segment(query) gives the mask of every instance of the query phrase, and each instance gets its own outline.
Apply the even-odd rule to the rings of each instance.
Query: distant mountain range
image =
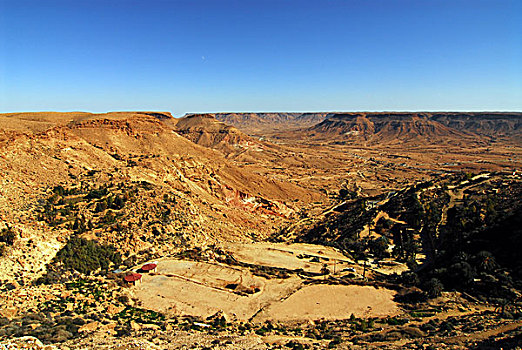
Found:
[[[223,113],[213,114],[215,118],[227,124],[232,125],[248,134],[271,133],[284,133],[290,131],[299,131],[302,137],[309,137],[313,139],[341,139],[347,141],[388,142],[396,140],[404,141],[423,140],[430,142],[436,142],[449,138],[475,138],[479,137],[496,138],[502,137],[513,138],[520,142],[522,138],[522,113],[518,112],[368,112],[328,113]]]

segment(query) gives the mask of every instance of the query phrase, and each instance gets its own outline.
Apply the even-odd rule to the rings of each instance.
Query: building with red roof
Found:
[[[156,272],[157,264],[153,263],[148,263],[144,265],[143,265],[141,269],[144,272]]]
[[[138,273],[133,273],[126,275],[124,278],[125,281],[131,283],[136,284],[140,282],[141,282],[142,275]]]

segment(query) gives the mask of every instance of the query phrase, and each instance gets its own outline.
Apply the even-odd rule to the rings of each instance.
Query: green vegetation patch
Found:
[[[64,264],[66,268],[75,270],[79,272],[87,274],[100,268],[102,269],[108,269],[111,264],[115,264],[118,265],[122,263],[121,255],[117,252],[115,248],[109,245],[98,244],[97,242],[73,236],[66,245],[66,246],[59,251],[54,259],[55,262],[60,262]]]

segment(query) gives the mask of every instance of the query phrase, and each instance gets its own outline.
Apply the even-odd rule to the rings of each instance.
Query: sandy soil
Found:
[[[297,276],[286,279],[267,279],[252,275],[248,270],[206,263],[177,260],[163,260],[158,263],[157,273],[143,276],[142,283],[137,285],[134,290],[143,307],[172,314],[208,317],[222,310],[230,319],[248,320],[260,309],[287,296],[300,287],[301,281]],[[238,294],[237,291],[253,290],[258,289],[252,294]],[[237,284],[236,289],[226,288],[229,284]]]
[[[319,273],[325,262],[333,272],[333,264],[338,272],[344,267],[352,266],[353,262],[346,257],[335,248],[315,245],[311,244],[294,244],[272,243],[265,242],[251,244],[235,243],[228,243],[224,244],[224,248],[228,251],[238,260],[246,263],[274,267],[280,267],[290,269],[302,269],[308,272]],[[311,262],[312,257],[318,257],[320,262]]]
[[[133,288],[143,307],[169,314],[208,317],[222,310],[230,319],[262,321],[269,319],[281,321],[316,319],[346,319],[352,314],[358,317],[388,316],[398,313],[399,309],[393,301],[394,291],[366,286],[314,285],[303,287],[302,280],[296,276],[285,279],[268,279],[254,275],[247,269],[215,263],[197,262],[182,260],[166,259],[158,262],[157,272],[143,275],[142,282]],[[294,255],[284,256],[289,252],[273,249],[269,250],[264,243],[265,253],[260,252],[256,259],[277,266],[295,263],[292,259],[301,262]],[[249,254],[253,254],[261,245],[243,245]],[[337,254],[330,248],[322,248],[322,254]],[[311,247],[305,247],[310,252]]]
[[[167,260],[161,262],[157,269],[158,273],[167,277],[171,277],[185,279],[190,282],[202,284],[208,287],[229,291],[226,286],[232,284],[237,284],[247,288],[255,289],[264,287],[262,281],[248,272],[238,268],[216,264],[179,260]]]
[[[408,266],[404,263],[394,262],[396,261],[394,261],[387,260],[378,267],[372,267],[372,270],[384,274],[389,275],[395,273],[400,274],[408,270]]]
[[[398,314],[400,310],[392,299],[395,292],[382,288],[378,289],[370,286],[342,285],[312,285],[301,289],[284,301],[271,306],[265,311],[256,316],[255,321],[271,320],[286,321],[309,319],[344,319],[349,318],[352,313],[357,317],[377,317],[388,316]]]

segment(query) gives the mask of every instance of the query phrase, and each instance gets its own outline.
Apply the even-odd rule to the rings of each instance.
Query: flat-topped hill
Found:
[[[52,127],[63,126],[70,124],[77,124],[88,121],[97,120],[120,120],[155,118],[161,120],[173,119],[172,115],[168,112],[119,112],[99,113],[77,112],[34,112],[8,113],[0,114],[0,129],[9,130],[19,132],[29,132],[36,133],[45,131]]]
[[[235,127],[224,123],[218,120],[212,114],[196,114],[190,115],[176,120],[176,131],[193,142],[202,146],[217,149],[227,154],[240,150],[253,143],[253,139],[239,130]]]
[[[400,112],[394,113],[383,112],[381,113],[340,113],[332,114],[324,121],[342,121],[348,123],[360,120],[365,120],[376,125],[375,131],[378,132],[391,123],[397,127],[401,124],[427,125],[431,125],[435,128],[442,129],[442,126],[462,132],[482,134],[492,134],[497,132],[512,133],[520,132],[522,125],[522,113],[514,112],[408,112],[404,113]],[[434,128],[423,130],[419,128],[419,133],[432,131]],[[445,131],[451,133],[451,130]]]
[[[259,134],[292,130],[309,127],[321,122],[329,113],[325,112],[313,113],[293,113],[281,112],[279,113],[217,113],[212,115],[217,119],[227,124],[232,125],[249,134]]]

